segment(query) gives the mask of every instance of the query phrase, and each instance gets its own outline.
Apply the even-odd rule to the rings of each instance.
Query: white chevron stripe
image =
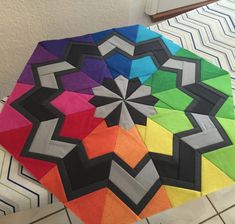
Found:
[[[19,167],[21,166],[16,160],[11,157],[9,153],[2,148],[0,148],[0,165],[1,163],[0,170],[0,209],[4,210],[8,214],[12,213],[13,209],[10,205],[14,207],[16,211],[19,211],[39,206],[45,205],[49,203],[49,199],[51,194],[41,186],[38,182],[30,180],[18,174]],[[11,205],[1,202],[1,200],[6,202]],[[8,176],[8,172],[9,174],[9,179]]]
[[[228,45],[225,44],[227,43],[222,44],[216,41],[214,41],[211,35],[210,31],[204,29],[204,27],[202,23],[200,25],[194,21],[194,22],[189,21],[189,19],[185,16],[187,15],[181,15],[183,16],[179,17],[178,22],[179,23],[183,26],[186,26],[191,32],[195,34],[197,31],[198,35],[198,36],[202,41],[201,44],[202,42],[203,47],[206,47],[207,51],[212,53],[213,54],[218,53],[216,54],[221,56],[220,57],[222,60],[222,67],[227,64],[230,59],[230,58],[234,58],[234,55],[232,51]],[[234,65],[232,68],[229,66],[231,71],[232,70],[235,71],[235,62]],[[200,38],[200,34],[203,38],[204,39]],[[233,44],[234,41],[230,43]]]
[[[224,10],[216,4],[215,5],[211,5],[206,8],[202,8],[210,14],[210,16],[214,15],[217,19],[221,21],[223,25],[228,26],[228,29],[232,32],[234,33],[235,31],[235,29],[232,22],[229,17],[229,16],[231,17],[234,15],[229,15],[229,10]]]

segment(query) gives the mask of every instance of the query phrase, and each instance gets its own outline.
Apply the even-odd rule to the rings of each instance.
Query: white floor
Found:
[[[138,223],[141,224],[199,224],[235,224],[235,200],[234,196],[235,192],[235,185],[224,189],[214,193],[208,195],[196,200],[194,200],[176,208],[167,210],[157,215],[152,216]]]

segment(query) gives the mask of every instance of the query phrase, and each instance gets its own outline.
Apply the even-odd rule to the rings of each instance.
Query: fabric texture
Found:
[[[217,190],[234,182],[232,176],[207,157],[210,153],[225,152],[229,148],[234,149],[233,130],[235,124],[231,85],[229,81],[221,88],[220,78],[229,80],[229,73],[213,65],[207,61],[175,44],[161,35],[141,26],[137,25],[91,34],[89,40],[85,42],[78,38],[40,42],[26,67],[31,67],[31,72],[23,73],[15,87],[0,116],[0,144],[21,163],[49,190],[85,223],[131,223],[168,208],[179,205],[189,199]],[[180,191],[179,197],[174,196]],[[69,77],[74,77],[73,82]],[[213,87],[207,83],[213,83]]]

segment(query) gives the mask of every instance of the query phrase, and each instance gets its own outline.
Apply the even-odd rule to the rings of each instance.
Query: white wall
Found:
[[[143,12],[145,12],[146,2],[148,0],[130,0],[130,9],[129,20],[129,24],[141,24],[147,26],[151,23],[149,16],[148,16]]]
[[[35,47],[37,42],[48,39],[59,38],[80,35],[112,27],[128,25],[130,0],[0,0],[0,97],[9,93],[12,87],[22,70],[24,65]]]
[[[159,1],[158,6],[157,12],[161,12],[169,10],[176,8],[177,8],[193,4],[205,1],[206,0],[157,0]]]

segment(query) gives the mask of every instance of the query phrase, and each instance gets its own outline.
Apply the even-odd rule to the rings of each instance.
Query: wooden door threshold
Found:
[[[182,7],[166,11],[158,13],[155,14],[150,16],[152,22],[157,22],[171,18],[181,14],[192,10],[209,4],[215,2],[219,0],[207,0],[199,3],[198,3]]]

